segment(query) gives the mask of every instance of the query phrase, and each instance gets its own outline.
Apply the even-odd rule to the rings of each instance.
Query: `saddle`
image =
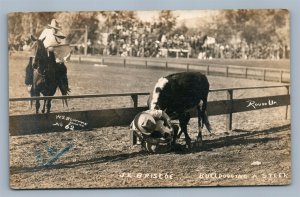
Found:
[[[34,69],[33,72],[34,72],[33,77],[33,84],[44,84],[45,82],[45,75],[40,73],[38,70],[39,69]]]

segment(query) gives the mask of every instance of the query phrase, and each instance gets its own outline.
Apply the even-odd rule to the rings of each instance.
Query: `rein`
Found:
[[[39,70],[40,70],[39,67],[35,69],[37,72],[37,74],[43,77],[47,76],[46,75],[41,73]]]
[[[60,40],[59,42],[57,36],[54,36],[57,43],[60,44],[61,44]]]

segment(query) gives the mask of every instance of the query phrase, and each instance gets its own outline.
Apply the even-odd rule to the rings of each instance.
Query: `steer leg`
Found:
[[[179,118],[179,122],[181,130],[184,134],[185,136],[186,146],[187,144],[188,148],[191,148],[191,139],[188,134],[187,131],[187,125],[190,119],[190,114],[188,113],[184,113],[186,114],[181,114]]]

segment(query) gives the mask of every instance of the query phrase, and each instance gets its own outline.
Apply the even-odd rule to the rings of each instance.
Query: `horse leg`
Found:
[[[32,97],[40,96],[40,93],[36,91],[36,87],[33,85],[30,93],[31,94],[31,98]],[[36,99],[38,100],[35,100],[35,113],[38,114],[40,109],[40,100]]]
[[[67,99],[62,99],[63,109],[65,106],[65,104],[68,109],[68,103]]]
[[[51,101],[53,100],[49,99],[47,101],[47,114],[51,113],[50,112],[51,106]]]
[[[42,111],[42,113],[45,113],[45,107],[47,100],[44,100]]]
[[[33,97],[34,95],[34,94],[33,91],[34,93],[33,87],[32,85],[30,91],[30,96]],[[30,109],[32,109],[33,101],[34,100],[30,100]]]
[[[68,108],[68,101],[69,100],[65,99],[65,103],[67,108]]]
[[[40,100],[36,100],[36,114],[40,113],[39,112],[40,104]],[[37,95],[35,92],[34,96],[40,96],[39,92]]]
[[[39,112],[40,105],[40,101],[38,100],[36,100],[36,114],[40,113]]]
[[[188,134],[187,131],[187,125],[190,119],[190,114],[188,113],[184,113],[186,114],[181,114],[179,117],[179,121],[180,127],[185,136],[186,146],[187,144],[188,148],[191,148],[191,139]]]

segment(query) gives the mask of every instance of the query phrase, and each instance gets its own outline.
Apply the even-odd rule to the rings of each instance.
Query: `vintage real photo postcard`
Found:
[[[60,12],[17,12],[8,14],[9,103],[10,187],[14,189],[100,188],[179,187],[269,185],[287,185],[291,183],[290,69],[290,15],[287,9],[241,9],[237,10],[182,10],[126,11]]]

